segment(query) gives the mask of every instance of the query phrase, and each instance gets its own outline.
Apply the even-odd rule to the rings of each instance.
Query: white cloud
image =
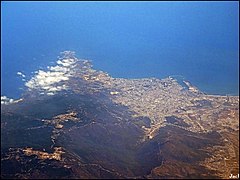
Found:
[[[48,68],[52,71],[65,72],[65,73],[68,72],[68,68],[59,66],[58,65],[56,66],[50,67]]]
[[[1,96],[1,104],[9,105],[10,104],[19,102],[23,100],[23,99],[14,100],[14,99],[9,98],[5,96]]]
[[[17,75],[18,75],[24,78],[26,77],[23,73],[19,71],[18,73],[17,71]]]
[[[69,51],[65,51],[64,53],[63,51],[63,59],[59,60],[57,60],[57,65],[55,66],[49,66],[47,67],[47,71],[40,70],[36,71],[34,76],[28,81],[24,85],[27,86],[29,90],[39,90],[41,94],[53,95],[57,92],[68,89],[68,87],[63,83],[67,81],[68,81],[71,76],[72,76],[71,72],[71,68],[75,67],[75,62],[76,64],[77,60],[74,56],[73,57],[74,53]]]

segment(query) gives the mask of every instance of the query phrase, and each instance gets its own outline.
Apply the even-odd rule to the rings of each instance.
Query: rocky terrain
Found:
[[[188,81],[170,77],[163,79],[152,78],[134,79],[113,78],[105,72],[94,70],[90,61],[77,59],[73,52],[64,51],[56,66],[49,67],[48,71],[40,71],[26,83],[27,89],[20,100],[12,100],[8,102],[6,96],[1,106],[1,178],[134,178],[221,178],[226,179],[232,175],[236,176],[239,172],[239,96],[225,96],[209,95],[200,91]]]

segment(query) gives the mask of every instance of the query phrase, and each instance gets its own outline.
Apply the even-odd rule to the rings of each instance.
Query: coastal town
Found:
[[[98,71],[91,69],[90,61],[84,60],[83,63],[77,65],[79,71],[75,73],[75,77],[78,77],[78,81],[84,80],[83,86],[84,85],[88,86],[84,90],[85,86],[75,88],[74,84],[78,84],[73,80],[68,82],[73,84],[72,90],[76,92],[83,93],[87,92],[92,93],[103,92],[110,95],[109,96],[114,103],[123,105],[129,108],[129,110],[133,113],[133,117],[150,117],[152,127],[158,123],[159,127],[169,124],[165,117],[174,115],[183,119],[183,121],[189,125],[188,127],[179,127],[195,132],[206,132],[214,130],[218,130],[220,131],[228,127],[234,130],[239,129],[237,120],[239,116],[238,112],[239,98],[236,96],[228,96],[208,95],[203,93],[187,81],[183,81],[188,88],[181,86],[176,79],[169,77],[163,79],[151,78],[133,79],[113,78],[108,74],[102,71]]]
[[[204,133],[215,131],[220,133],[224,141],[224,145],[215,147],[210,150],[215,152],[215,156],[209,158],[202,162],[202,165],[210,169],[216,170],[218,168],[223,173],[218,175],[226,178],[228,173],[234,172],[235,173],[239,172],[239,160],[238,162],[239,153],[238,149],[239,145],[238,141],[235,141],[239,127],[239,96],[230,96],[210,95],[203,93],[189,82],[185,80],[182,83],[186,86],[182,86],[176,79],[169,77],[163,79],[151,78],[133,79],[113,78],[108,74],[101,71],[88,70],[86,75],[79,75],[79,78],[83,78],[88,84],[88,88],[92,88],[90,92],[94,93],[103,92],[108,93],[110,98],[113,102],[127,107],[132,113],[132,118],[141,117],[148,117],[151,121],[151,126],[149,127],[142,126],[143,131],[144,129],[146,135],[143,140],[154,139],[160,128],[169,125],[184,129],[191,132]],[[175,117],[178,119],[178,123],[167,122],[167,117]],[[229,138],[229,134],[232,134],[234,138]]]

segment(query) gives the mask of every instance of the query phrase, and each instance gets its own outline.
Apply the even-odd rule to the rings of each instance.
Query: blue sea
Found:
[[[233,2],[7,2],[1,1],[1,94],[13,98],[19,98],[23,92],[25,87],[21,77],[16,74],[20,71],[26,75],[26,81],[32,77],[34,71],[45,68],[55,62],[61,51],[71,50],[76,52],[77,57],[85,59],[91,59],[95,68],[107,72],[113,77],[134,78],[143,78],[150,77],[163,78],[173,75],[181,75],[202,91],[209,94],[232,95],[239,95],[239,2]]]

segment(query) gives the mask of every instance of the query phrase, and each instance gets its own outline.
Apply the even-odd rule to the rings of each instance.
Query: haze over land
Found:
[[[48,71],[39,71],[24,85],[28,87],[20,100],[12,100],[4,97],[1,112],[1,161],[2,165],[1,174],[2,178],[35,178],[40,176],[44,178],[227,178],[232,174],[236,175],[239,171],[239,97],[233,96],[214,96],[205,94],[200,91],[187,80],[181,80],[170,77],[162,79],[150,78],[135,79],[113,78],[105,72],[93,69],[90,61],[78,59],[72,51],[64,51],[57,61],[57,65],[48,67]]]

